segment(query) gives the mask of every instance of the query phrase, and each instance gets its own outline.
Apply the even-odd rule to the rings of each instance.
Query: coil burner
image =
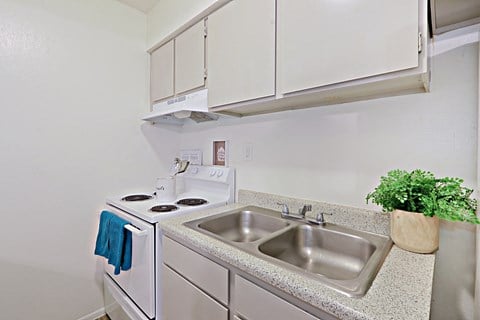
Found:
[[[186,199],[182,199],[176,202],[176,204],[180,205],[193,206],[197,206],[202,205],[208,203],[208,201],[204,199],[198,198],[184,198]]]
[[[122,198],[120,199],[123,201],[140,201],[149,200],[153,198],[153,196],[144,194],[137,194],[133,195],[129,195]]]
[[[150,207],[150,211],[155,212],[169,212],[174,211],[178,209],[178,207],[174,205],[158,205],[151,208]]]

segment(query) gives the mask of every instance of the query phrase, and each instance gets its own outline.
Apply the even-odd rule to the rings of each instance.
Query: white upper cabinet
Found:
[[[182,93],[205,85],[205,22],[202,20],[175,38],[175,90],[176,94]]]
[[[151,53],[151,81],[150,85],[151,89],[151,103],[161,100],[193,90],[197,88],[204,87],[205,83],[205,20],[200,21],[171,40],[162,45]]]
[[[417,67],[419,63],[418,49],[419,35],[419,0],[366,0],[344,1],[309,0],[277,0],[277,27],[278,89],[280,94],[284,94],[388,73]]]
[[[276,95],[275,93],[275,0],[243,0],[239,1],[233,1],[208,16],[207,53],[207,65],[208,69],[207,86],[209,90],[208,101],[209,107],[213,107]]]
[[[150,87],[151,101],[158,101],[170,97],[174,95],[174,42],[171,40],[151,53],[151,60],[150,66],[151,70]]]
[[[223,112],[228,114],[247,115],[321,106],[396,95],[427,92],[429,88],[428,37],[427,0],[236,0],[219,0],[159,44],[159,48],[152,52],[152,78],[151,90],[153,102],[204,87],[208,88],[208,106],[212,112]]]

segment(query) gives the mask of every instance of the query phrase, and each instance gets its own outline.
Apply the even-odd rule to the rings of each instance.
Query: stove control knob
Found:
[[[191,172],[189,173],[196,174],[198,173],[198,167],[191,167],[189,171]]]
[[[213,177],[214,175],[215,177],[216,171],[215,169],[211,169],[209,173],[209,175]]]
[[[218,170],[217,173],[217,177],[221,177],[223,175],[223,171],[222,170]]]

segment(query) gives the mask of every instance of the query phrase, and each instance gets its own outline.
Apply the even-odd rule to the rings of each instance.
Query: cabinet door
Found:
[[[166,266],[164,265],[162,276],[162,319],[169,320],[213,320],[228,320],[228,310],[213,299],[194,286],[189,282]]]
[[[174,95],[174,44],[172,40],[151,53],[150,63],[151,73],[151,82],[150,80],[151,88],[151,101],[153,102],[170,97]]]
[[[239,276],[235,276],[235,281],[234,294],[236,301],[236,308],[235,313],[239,314],[241,317],[250,320],[262,320],[266,319],[285,320],[289,320],[293,319],[298,320],[320,320],[286,301],[261,288]]]
[[[225,268],[167,237],[162,237],[163,262],[192,283],[210,295],[226,305],[228,302],[228,269]]]
[[[275,95],[275,0],[243,0],[241,1],[233,1],[226,5],[209,16],[208,21],[207,50],[207,66],[208,70],[207,85],[209,90],[208,101],[210,107]]]
[[[175,93],[179,94],[199,87],[203,87],[205,83],[205,29],[204,19],[175,38]]]
[[[287,93],[401,70],[417,67],[418,63],[419,0],[367,0],[345,1],[305,0],[277,0],[277,19],[278,36],[277,40],[278,70],[278,83],[280,93]]]

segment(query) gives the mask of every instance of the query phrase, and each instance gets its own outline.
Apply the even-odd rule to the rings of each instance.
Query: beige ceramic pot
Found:
[[[391,213],[391,237],[394,243],[399,247],[405,250],[417,253],[431,253],[437,250],[439,245],[439,220],[436,216],[432,217],[427,217],[420,213],[411,212],[399,210],[396,210]]]

